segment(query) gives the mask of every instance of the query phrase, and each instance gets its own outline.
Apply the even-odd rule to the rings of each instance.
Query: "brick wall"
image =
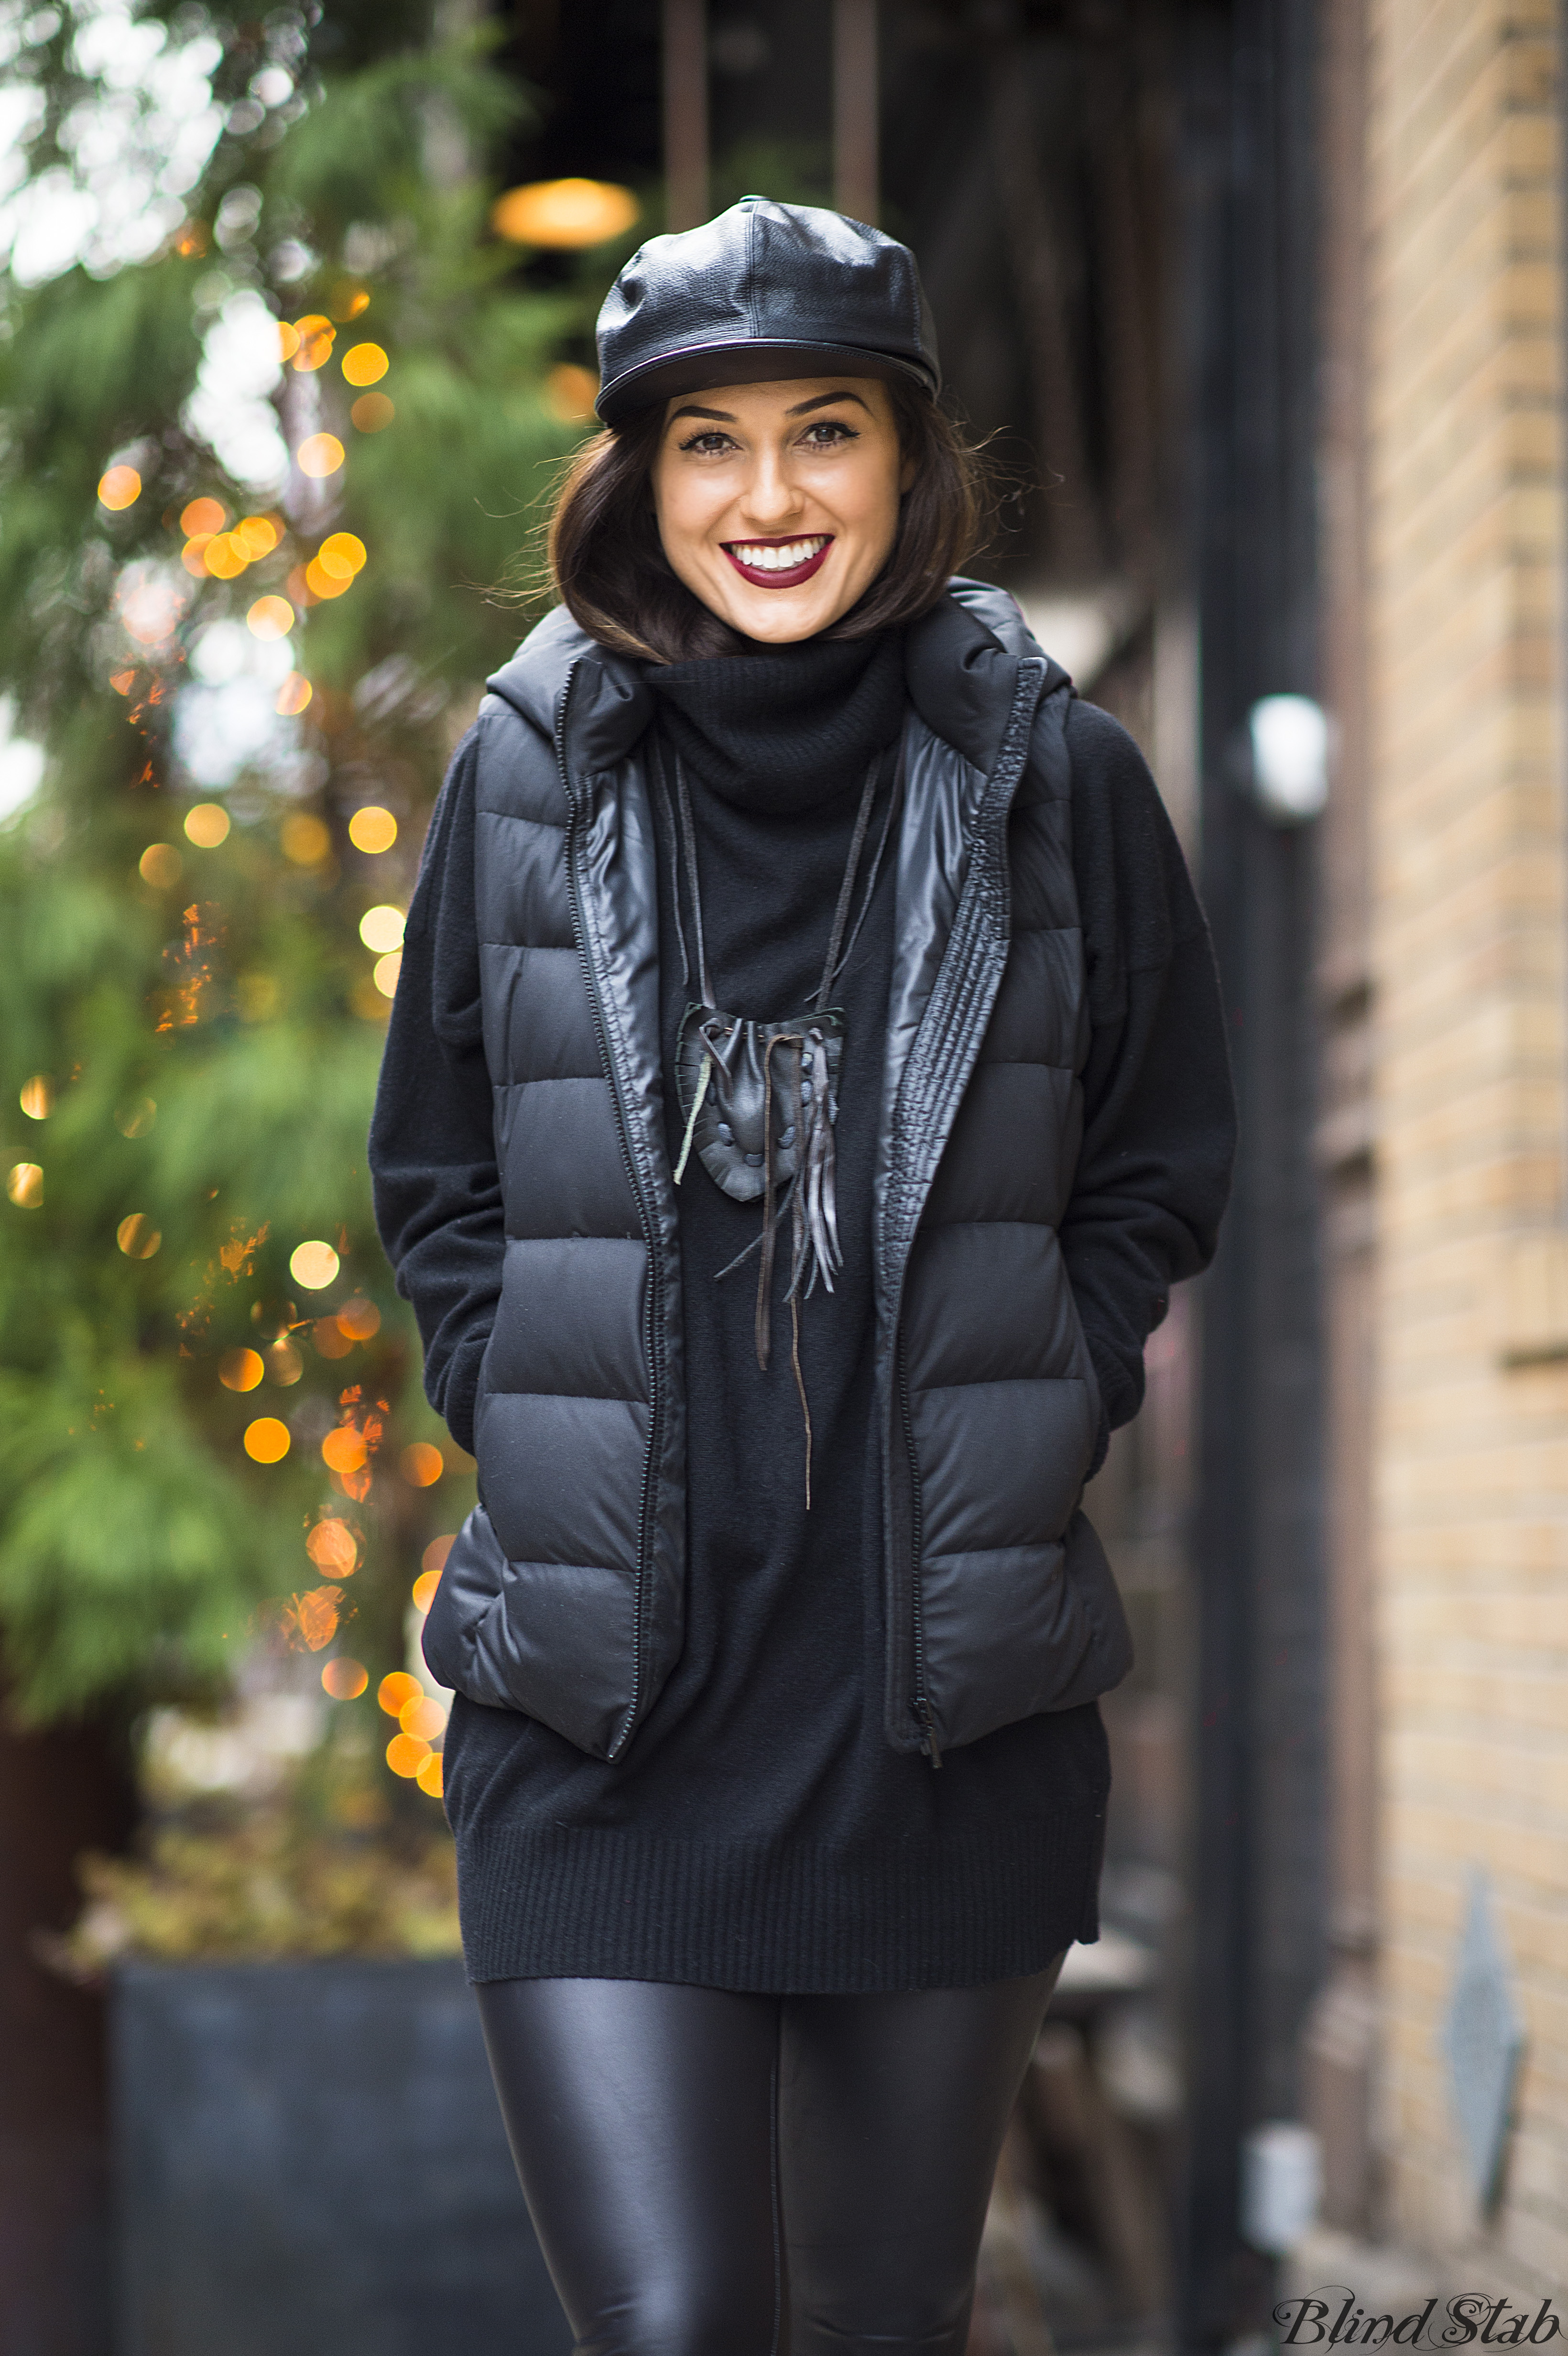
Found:
[[[1552,0],[1370,0],[1368,74],[1369,701],[1379,1242],[1375,1544],[1381,1718],[1382,1976],[1386,2013],[1381,2122],[1396,2232],[1501,2288],[1568,2289],[1568,1226],[1564,1226],[1565,908],[1558,643],[1563,627],[1561,172],[1557,86],[1559,20]],[[1529,2049],[1506,2196],[1494,2221],[1477,2219],[1458,2159],[1438,2041],[1472,1861],[1490,1873],[1529,2024]]]

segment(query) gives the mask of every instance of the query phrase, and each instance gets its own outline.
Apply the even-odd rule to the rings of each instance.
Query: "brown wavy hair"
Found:
[[[672,571],[660,542],[649,479],[663,432],[665,403],[637,412],[624,427],[599,432],[576,454],[561,484],[549,524],[547,548],[551,586],[581,626],[600,643],[618,653],[672,663],[733,652],[748,643],[700,602]],[[988,505],[981,457],[948,414],[913,385],[889,382],[902,455],[915,466],[911,488],[901,498],[896,539],[883,570],[853,608],[820,635],[827,639],[854,638],[905,625],[931,608],[944,594],[948,579],[976,551]]]

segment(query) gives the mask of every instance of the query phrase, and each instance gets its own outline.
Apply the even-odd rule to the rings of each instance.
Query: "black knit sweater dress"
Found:
[[[848,1993],[975,1985],[1038,1970],[1072,1940],[1093,1938],[1109,1766],[1094,1705],[1022,1720],[931,1763],[889,1747],[881,1730],[880,1522],[873,1429],[872,1178],[894,920],[892,859],[884,862],[832,1001],[847,1019],[837,1137],[842,1275],[803,1305],[799,1355],[813,1428],[812,1505],[805,1508],[805,1425],[788,1347],[787,1250],[775,1275],[771,1364],[759,1370],[753,1342],[757,1256],[720,1277],[759,1231],[761,1209],[730,1202],[693,1156],[678,1191],[688,1409],[688,1601],[683,1655],[622,1762],[594,1760],[539,1722],[455,1698],[446,1741],[446,1804],[457,1840],[464,1946],[471,1977],[633,1976],[750,1991]],[[1132,741],[1103,713],[1075,703],[1066,730],[1073,764],[1074,866],[1083,916],[1093,1027],[1081,1171],[1061,1242],[1112,1424],[1136,1410],[1148,1299],[1208,1258],[1224,1196],[1232,1119],[1227,1057],[1207,934],[1159,801]],[[648,669],[666,774],[678,753],[691,797],[709,967],[720,1005],[759,1020],[798,1015],[816,988],[868,766],[881,753],[870,844],[885,814],[905,697],[900,640],[886,637]],[[479,1011],[471,744],[461,749],[433,820],[410,921],[370,1147],[378,1215],[432,1353],[498,1290],[503,1230]],[[1132,1150],[1158,1173],[1143,1224],[1150,1274],[1129,1288],[1124,1256],[1095,1251],[1092,1212],[1096,1166]],[[683,975],[677,925],[693,930],[669,826],[659,830],[662,1013],[670,1155],[682,1141],[673,1063],[680,1018],[698,991]],[[495,1249],[443,1253],[440,1205],[464,1219],[493,1198]],[[471,1446],[472,1398],[446,1398],[453,1436]]]

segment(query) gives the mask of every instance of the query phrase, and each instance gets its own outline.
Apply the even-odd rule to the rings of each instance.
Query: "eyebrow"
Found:
[[[819,395],[791,407],[785,413],[788,417],[795,417],[822,407],[841,402],[855,402],[870,414],[869,406],[858,393],[846,389]],[[721,423],[735,423],[734,413],[694,404],[685,404],[672,413],[669,423],[683,418],[695,418]]]

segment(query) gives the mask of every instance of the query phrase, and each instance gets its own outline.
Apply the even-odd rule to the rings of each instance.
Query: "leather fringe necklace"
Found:
[[[835,1136],[845,1023],[827,1000],[866,920],[901,798],[901,767],[895,780],[853,927],[848,917],[869,834],[881,757],[879,752],[867,772],[819,983],[804,1013],[771,1023],[736,1017],[720,1009],[707,962],[692,807],[682,763],[675,755],[676,905],[683,980],[690,991],[694,966],[701,1001],[688,1004],[682,1017],[677,1048],[677,1094],[686,1127],[674,1176],[681,1183],[692,1151],[722,1192],[737,1203],[763,1203],[761,1234],[718,1275],[728,1276],[755,1251],[760,1253],[753,1341],[759,1367],[765,1371],[771,1355],[771,1312],[777,1236],[787,1215],[791,1225],[791,1358],[805,1430],[805,1498],[811,1504],[812,1424],[799,1354],[800,1304],[820,1282],[829,1293],[843,1262],[837,1221]],[[688,955],[681,886],[689,905],[695,957]]]

